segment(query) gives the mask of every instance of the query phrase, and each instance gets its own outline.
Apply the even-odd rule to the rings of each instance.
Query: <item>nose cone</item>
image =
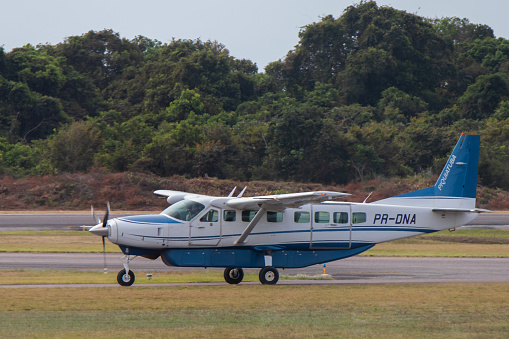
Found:
[[[108,229],[107,227],[103,227],[102,223],[91,228],[89,231],[90,232],[96,235],[106,237],[108,236]]]

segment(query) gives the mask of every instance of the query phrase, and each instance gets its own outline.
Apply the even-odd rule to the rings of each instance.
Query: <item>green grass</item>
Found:
[[[314,338],[354,337],[435,338],[506,338],[509,330],[509,290],[506,284],[440,284],[309,286],[265,286],[259,285],[178,287],[84,288],[42,288],[0,289],[0,338],[82,338],[166,337],[177,338],[265,338],[269,337]]]
[[[425,235],[397,240],[385,243],[378,244],[372,249],[360,255],[362,256],[381,256],[404,257],[478,257],[509,258],[509,230],[495,229],[458,229],[452,232],[447,230]]]
[[[449,241],[454,241],[454,239],[467,238],[469,242],[475,242],[484,243],[492,241],[500,243],[509,243],[509,230],[505,229],[480,229],[482,228],[470,229],[459,228],[453,231],[449,231],[447,230],[429,234],[423,235],[413,238],[407,238],[398,241],[410,241],[415,238],[425,240],[437,240],[445,238],[449,238]]]
[[[0,252],[36,252],[59,253],[98,253],[103,251],[101,238],[86,231],[4,231],[0,233]],[[120,249],[115,245],[106,240],[106,252],[113,253],[120,253]]]
[[[218,338],[259,338],[276,337],[309,338],[353,337],[436,338],[506,338],[509,331],[509,289],[506,283],[407,284],[367,285],[287,286],[241,285],[161,287],[137,286],[123,288],[115,285],[116,271],[104,274],[100,271],[1,270],[0,284],[113,283],[112,287],[58,288],[0,288],[0,338],[122,338],[127,337]],[[476,229],[437,233],[378,245],[365,255],[482,256],[490,251],[492,257],[509,253],[509,231]],[[87,232],[65,231],[38,232],[0,232],[0,251],[75,252],[102,251],[101,239]],[[200,270],[192,271],[154,270],[137,272],[136,283],[149,282],[145,273],[154,274],[151,283],[166,282],[224,282],[221,270]],[[244,281],[258,281],[257,273],[246,272]],[[119,251],[115,245],[109,244],[107,251]]]

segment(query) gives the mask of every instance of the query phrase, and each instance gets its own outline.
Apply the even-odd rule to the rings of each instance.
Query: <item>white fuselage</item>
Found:
[[[330,203],[308,204],[298,208],[288,208],[281,212],[266,212],[245,241],[238,245],[234,244],[252,219],[256,211],[245,211],[228,208],[224,209],[208,205],[205,199],[196,199],[206,206],[203,210],[191,220],[179,220],[163,214],[116,218],[108,222],[108,240],[120,246],[160,250],[175,248],[216,247],[214,248],[232,247],[239,248],[263,246],[274,246],[279,249],[346,249],[398,239],[462,226],[475,218],[478,213],[447,213],[433,212],[431,207],[399,206],[370,203]]]

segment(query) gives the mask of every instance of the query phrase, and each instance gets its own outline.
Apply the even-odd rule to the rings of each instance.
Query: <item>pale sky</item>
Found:
[[[226,46],[231,55],[239,59],[249,59],[257,64],[260,71],[270,62],[282,59],[299,42],[298,33],[303,26],[320,21],[321,17],[331,14],[336,18],[340,16],[346,7],[359,2],[350,0],[263,0],[252,1],[232,0],[145,0],[141,1],[125,0],[17,0],[5,1],[0,8],[0,44],[6,52],[29,43],[35,45],[42,43],[57,44],[69,36],[81,35],[91,30],[111,29],[127,39],[140,35],[166,43],[174,39],[196,39],[217,41]],[[472,23],[489,25],[498,37],[509,38],[509,25],[508,20],[509,0],[378,0],[378,6],[386,5],[425,17],[433,18],[452,17],[468,18]]]

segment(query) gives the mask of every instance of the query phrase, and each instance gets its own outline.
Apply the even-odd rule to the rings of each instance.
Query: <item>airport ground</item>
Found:
[[[290,278],[283,279],[275,286],[262,286],[256,279],[256,271],[250,272],[252,279],[235,286],[222,282],[222,270],[191,269],[187,271],[207,273],[220,279],[215,282],[203,283],[157,283],[158,276],[177,271],[163,265],[160,260],[152,261],[139,258],[132,262],[132,267],[138,274],[136,283],[130,288],[121,288],[116,283],[84,284],[32,284],[28,287],[10,283],[0,286],[0,338],[61,337],[113,338],[129,336],[162,337],[232,338],[289,337],[330,337],[349,336],[364,337],[505,338],[509,330],[509,258],[451,257],[420,258],[364,256],[351,258],[327,264],[326,272],[332,277],[324,280],[306,280],[321,275],[324,267],[317,265],[301,270],[287,270],[280,272]],[[0,252],[0,269],[5,277],[10,272],[29,274],[55,271],[78,274],[91,271],[105,279],[114,278],[121,264],[119,253],[107,253],[108,275],[102,274],[103,258],[102,253],[20,253]],[[506,230],[504,214],[492,219],[495,224],[483,226]],[[151,282],[145,277],[148,271],[155,277]],[[491,247],[498,245],[487,243],[482,246]],[[508,249],[508,244],[497,244]]]

